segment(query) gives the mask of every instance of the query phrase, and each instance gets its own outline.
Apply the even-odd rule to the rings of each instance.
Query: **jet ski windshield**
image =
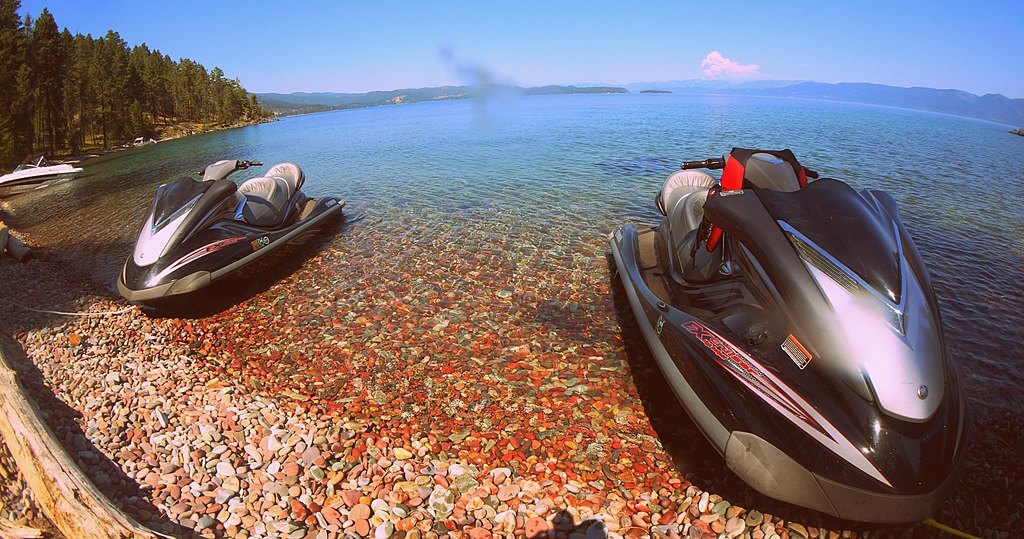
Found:
[[[52,165],[46,160],[45,155],[33,155],[25,158],[14,170],[17,171],[47,167]]]
[[[196,181],[184,176],[173,183],[162,186],[158,191],[152,211],[152,234],[156,234],[160,229],[194,209],[202,216],[237,191],[237,186],[231,180],[223,179],[212,181]],[[188,220],[192,226],[198,222],[197,217]],[[190,231],[190,226],[185,228]]]
[[[152,225],[152,233],[155,234],[164,227],[185,213],[189,211],[209,188],[212,182],[199,182],[187,177],[183,177],[174,182],[160,187],[154,203]]]
[[[172,222],[192,209],[202,196],[202,194],[198,194],[179,208],[168,215],[160,218],[153,223],[152,228],[152,234],[156,234],[168,224]]]
[[[821,179],[798,191],[784,192],[758,189],[757,194],[771,215],[779,222],[802,257],[824,271],[848,290],[866,285],[872,291],[894,305],[901,303],[902,279],[900,240],[896,223],[876,202],[870,201],[842,182],[829,179]]]

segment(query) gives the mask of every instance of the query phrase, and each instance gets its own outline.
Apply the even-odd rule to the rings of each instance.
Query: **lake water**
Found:
[[[1024,394],[1024,296],[1020,290],[1024,275],[1024,138],[1009,135],[1007,126],[942,115],[889,108],[799,100],[663,95],[533,96],[511,100],[438,102],[354,110],[286,118],[278,122],[165,142],[85,164],[87,173],[78,180],[8,200],[18,225],[97,279],[114,295],[114,282],[158,185],[223,158],[298,162],[306,172],[306,190],[310,195],[337,194],[348,200],[346,224],[327,238],[328,246],[261,291],[247,304],[266,312],[285,297],[300,309],[331,290],[341,309],[348,303],[354,311],[381,298],[426,297],[417,314],[435,323],[475,316],[474,309],[490,309],[494,291],[513,291],[505,316],[492,323],[520,325],[523,331],[558,330],[562,346],[591,345],[619,334],[607,291],[613,280],[604,257],[607,233],[619,223],[658,221],[653,199],[665,177],[683,160],[718,156],[735,146],[793,149],[804,165],[859,187],[891,192],[930,269],[940,299],[950,351],[962,367],[968,391],[977,405],[1020,410]],[[337,324],[319,323],[304,342],[329,339],[359,342],[361,335],[340,334]],[[257,175],[262,168],[239,173],[237,180]],[[386,321],[389,314],[377,301],[376,311]]]

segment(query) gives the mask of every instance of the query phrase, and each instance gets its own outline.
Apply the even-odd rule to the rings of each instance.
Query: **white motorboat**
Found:
[[[27,158],[12,172],[0,177],[0,196],[13,194],[39,188],[57,182],[71,179],[82,172],[83,168],[77,168],[67,164],[50,164],[43,155],[35,155]]]

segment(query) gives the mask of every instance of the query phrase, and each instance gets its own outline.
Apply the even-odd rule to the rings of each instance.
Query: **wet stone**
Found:
[[[450,515],[454,507],[455,497],[454,493],[439,487],[432,491],[428,500],[428,512],[436,518],[442,519]]]
[[[359,504],[355,505],[349,513],[349,517],[353,520],[364,520],[369,519],[372,513],[370,507],[364,504]]]
[[[460,493],[467,493],[471,489],[479,485],[478,481],[469,473],[463,473],[456,477],[452,484]]]
[[[216,466],[216,471],[219,476],[224,477],[235,476],[235,470],[230,463],[223,461],[219,461]]]
[[[803,525],[794,522],[790,522],[786,524],[786,528],[790,530],[794,534],[800,537],[807,538],[810,536],[807,530]]]
[[[725,523],[725,531],[729,538],[740,536],[744,532],[746,525],[744,521],[736,517],[732,517]]]
[[[731,505],[728,501],[722,501],[714,505],[712,511],[717,514],[724,517]]]

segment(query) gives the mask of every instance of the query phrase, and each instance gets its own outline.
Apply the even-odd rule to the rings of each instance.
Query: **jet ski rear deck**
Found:
[[[659,265],[656,250],[656,229],[650,228],[645,230],[638,230],[636,238],[637,244],[637,261],[644,282],[659,299],[665,302],[671,302],[672,298],[665,286],[663,273]]]

